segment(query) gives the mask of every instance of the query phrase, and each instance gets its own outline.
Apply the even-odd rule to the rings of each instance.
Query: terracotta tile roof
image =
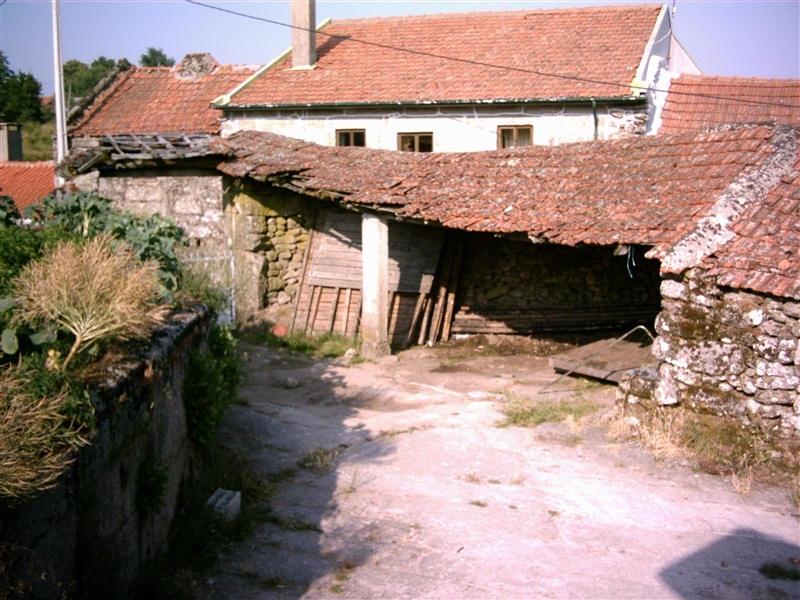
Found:
[[[317,66],[312,70],[292,70],[290,56],[259,76],[229,102],[231,106],[354,103],[430,102],[607,97],[629,97],[631,85],[660,12],[658,5],[642,5],[549,10],[448,14],[334,21],[317,34]],[[536,72],[561,75],[553,78]]]
[[[99,96],[80,121],[70,132],[70,136],[92,136],[129,134],[184,133],[218,133],[220,129],[219,120],[221,112],[210,107],[211,102],[220,95],[235,87],[254,73],[257,68],[252,66],[226,66],[215,64],[212,72],[194,77],[181,76],[179,72],[180,64],[174,67],[134,68],[121,74],[112,86]]]
[[[744,127],[731,130],[669,136],[643,136],[611,141],[542,146],[487,152],[418,154],[361,148],[326,147],[268,133],[240,132],[226,139],[212,142],[220,153],[231,151],[233,156],[218,167],[227,174],[270,181],[302,192],[340,197],[344,201],[394,212],[398,217],[419,219],[469,231],[527,234],[533,240],[568,245],[590,244],[597,245],[633,244],[653,247],[647,255],[666,261],[684,250],[692,236],[705,235],[699,226],[710,218],[716,224],[718,210],[745,227],[741,213],[758,202],[758,186],[770,190],[788,170],[769,165],[778,157],[791,166],[800,140],[798,128]],[[797,214],[797,188],[787,183],[769,195],[781,211]],[[778,248],[798,247],[794,221],[788,221],[780,242],[763,257],[782,270]],[[698,264],[728,239],[722,239],[704,254],[679,256],[680,261]],[[734,206],[742,207],[737,213],[721,201],[730,196]],[[753,211],[746,218],[756,223],[762,214]],[[795,202],[781,203],[789,193]]]
[[[725,124],[779,122],[800,126],[800,79],[766,79],[688,75],[684,75],[671,82],[662,116],[662,123],[658,133],[671,134],[689,131],[698,131]]]
[[[780,182],[767,196],[764,201],[754,206],[744,214],[734,227],[735,237],[717,252],[711,265],[721,284],[800,300],[800,154],[790,173],[782,177]]]
[[[13,161],[2,161],[0,165],[0,195],[11,196],[20,211],[30,204],[34,204],[55,190],[55,169],[52,161],[29,162]]]

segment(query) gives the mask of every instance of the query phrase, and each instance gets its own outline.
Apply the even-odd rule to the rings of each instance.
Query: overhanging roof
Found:
[[[673,136],[640,136],[604,142],[586,142],[549,147],[540,146],[489,152],[417,154],[359,148],[326,147],[269,133],[243,132],[212,143],[214,150],[232,155],[218,169],[232,176],[254,178],[313,195],[338,199],[349,204],[392,212],[396,217],[427,221],[467,231],[527,234],[533,241],[572,245],[636,244],[653,247],[649,255],[662,260],[662,269],[677,272],[700,263],[737,237],[733,226],[771,194],[786,178],[796,174],[800,134],[797,128],[782,126],[746,126],[724,130]],[[783,263],[788,268],[800,268],[800,259],[793,256]],[[800,211],[797,201],[788,210],[792,215]]]

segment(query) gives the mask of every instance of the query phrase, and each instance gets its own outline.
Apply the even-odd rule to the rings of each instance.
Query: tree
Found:
[[[72,106],[83,98],[89,95],[100,81],[115,65],[115,60],[101,56],[92,62],[90,66],[80,61],[73,59],[64,63],[63,68],[65,93],[68,107]]]
[[[142,54],[140,58],[140,66],[147,67],[172,66],[176,63],[175,62],[174,58],[168,57],[166,55],[161,48],[148,47],[146,53]]]
[[[34,76],[28,73],[16,73],[11,69],[4,53],[0,50],[0,120],[8,122],[25,122],[30,121],[43,122],[44,114],[41,99],[41,84]]]

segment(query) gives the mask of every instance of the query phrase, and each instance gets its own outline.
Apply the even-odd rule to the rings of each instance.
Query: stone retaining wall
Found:
[[[16,508],[0,508],[0,586],[0,597],[16,584],[22,586],[23,597],[59,599],[65,597],[94,598],[130,598],[139,577],[167,548],[170,530],[184,486],[194,477],[194,456],[187,432],[182,390],[190,352],[206,345],[210,319],[205,310],[180,313],[153,336],[151,346],[139,358],[114,364],[98,376],[90,397],[96,409],[97,430],[55,487],[38,495]]]
[[[657,403],[663,405],[680,403],[701,412],[735,416],[746,420],[764,419],[786,435],[798,435],[800,427],[800,302],[732,289],[718,287],[714,278],[699,269],[691,269],[681,278],[665,279],[662,283],[663,309],[656,322],[658,337],[654,346],[654,355],[662,361],[654,396]]]

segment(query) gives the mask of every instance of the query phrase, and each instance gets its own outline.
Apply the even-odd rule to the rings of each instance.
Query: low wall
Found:
[[[662,282],[663,309],[656,321],[657,337],[653,354],[662,361],[653,398],[661,405],[679,403],[702,412],[738,417],[746,420],[757,419],[765,420],[785,435],[798,435],[800,428],[800,302],[716,286],[716,280],[699,269],[692,269],[683,278],[667,279]]]
[[[139,577],[166,549],[170,530],[184,485],[194,477],[194,458],[187,431],[182,392],[190,352],[205,347],[211,318],[204,310],[181,312],[153,336],[151,345],[137,358],[113,364],[103,373],[95,376],[90,398],[96,408],[97,430],[55,487],[40,494],[18,507],[0,509],[0,557],[2,564],[0,597],[18,595],[10,589],[19,588],[21,597],[48,598],[76,597],[95,598],[130,598]]]

